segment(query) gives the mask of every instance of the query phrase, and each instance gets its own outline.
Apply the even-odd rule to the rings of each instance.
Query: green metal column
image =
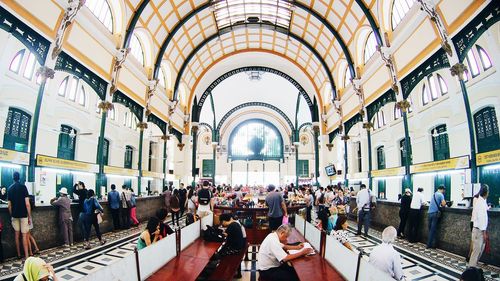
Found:
[[[30,154],[28,172],[28,182],[34,182],[35,180],[36,153],[36,147],[38,127],[39,120],[44,91],[46,84],[46,79],[42,79],[42,82],[38,90],[37,98],[33,117],[32,121],[32,125],[30,147]]]
[[[162,183],[163,183],[162,188],[163,190],[164,186],[165,188],[166,182],[165,178],[167,174],[166,168],[167,156],[167,141],[166,137],[165,139],[162,138],[164,143],[163,147],[163,151],[162,170],[164,175]]]
[[[101,187],[104,181],[104,159],[103,155],[104,151],[104,145],[105,131],[107,115],[107,109],[101,109],[102,113],[101,114],[101,120],[100,133],[98,141],[97,156],[97,163],[99,167],[99,170],[96,179],[96,193],[99,199],[100,197],[101,199]]]
[[[315,176],[316,186],[319,187],[318,177],[319,175],[319,145],[318,141],[319,135],[319,126],[315,126],[313,127],[314,135],[314,140],[315,158]]]
[[[402,115],[404,128],[405,141],[405,145],[404,149],[406,161],[405,162],[405,169],[404,184],[405,188],[407,187],[411,189],[411,185],[410,164],[411,155],[410,154],[410,142],[409,129],[407,115],[407,108],[405,108],[400,111],[402,111]]]
[[[137,194],[139,195],[141,194],[142,178],[142,160],[143,142],[144,132],[144,128],[140,128],[140,133],[138,157],[138,168],[139,172],[138,183],[138,187]]]
[[[467,88],[463,79],[463,77],[460,77],[459,80],[463,97],[466,114],[468,126],[469,133],[470,147],[470,157],[471,157],[470,161],[471,171],[471,183],[478,183],[477,171],[476,154],[476,149],[474,129],[474,125],[468,95]]]
[[[192,151],[192,179],[193,177],[192,183],[192,187],[195,188],[196,184],[196,163],[197,143],[197,134],[198,128],[197,124],[193,124],[192,127],[193,148]]]
[[[297,188],[299,184],[299,167],[298,162],[299,164],[298,159],[299,155],[298,150],[298,146],[299,145],[295,146],[295,158],[296,174],[296,178],[295,187]]]
[[[212,180],[213,184],[215,185],[215,181],[216,167],[216,145],[213,145],[213,163]]]
[[[371,135],[370,128],[367,128],[366,131],[367,131],[368,153],[368,173],[369,189],[372,190],[373,190],[372,185],[373,180],[371,175],[372,167],[372,154]]]
[[[344,182],[346,188],[348,185],[347,172],[348,174],[348,163],[347,140],[344,140],[344,165],[345,169],[344,174]]]

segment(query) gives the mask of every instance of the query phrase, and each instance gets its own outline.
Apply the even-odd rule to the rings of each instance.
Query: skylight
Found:
[[[219,30],[228,27],[238,24],[249,23],[271,24],[277,26],[289,29],[293,6],[293,0],[212,0],[212,7]]]

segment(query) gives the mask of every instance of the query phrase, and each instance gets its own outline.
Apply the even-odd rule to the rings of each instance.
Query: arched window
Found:
[[[85,106],[86,104],[86,95],[85,90],[83,86],[84,85],[80,85],[78,96],[78,102],[81,106]]]
[[[498,122],[496,115],[495,108],[491,106],[484,108],[474,114],[475,128],[478,150],[479,153],[500,149],[500,140]]]
[[[59,136],[58,148],[57,155],[58,158],[70,160],[74,160],[75,156],[76,135],[77,131],[73,128],[69,126],[65,125],[61,125]]]
[[[400,140],[399,144],[400,152],[401,166],[405,166],[408,160],[410,165],[412,164],[412,151],[411,142],[410,140],[409,151],[409,158],[407,161],[406,156],[406,151],[405,142],[405,138],[404,138]]]
[[[351,74],[349,67],[347,66],[345,71],[344,76],[343,84],[344,88],[348,86],[351,82],[352,75]]]
[[[447,85],[445,81],[440,74],[432,74],[428,76],[427,75],[427,80],[425,80],[422,90],[422,101],[423,105],[427,104],[431,101],[433,101],[439,98],[439,97],[448,93],[448,89]]]
[[[400,118],[401,116],[402,118],[402,112],[400,108],[398,108],[395,104],[394,109],[394,120],[396,120]]]
[[[159,71],[159,75],[158,80],[159,78],[159,85],[163,87],[164,88],[166,88],[166,81],[165,74],[163,68],[164,67],[160,67]]]
[[[109,140],[105,138],[104,140],[103,147],[103,161],[104,165],[108,165],[109,163],[109,150],[110,142]]]
[[[108,111],[108,115],[111,120],[115,120],[116,116],[115,109],[111,109]]]
[[[79,102],[77,103],[85,107],[87,98],[84,86],[80,79],[74,75],[73,77],[67,76],[61,83],[58,90],[58,96],[65,97],[74,102]],[[97,108],[97,112],[100,113],[100,110]],[[99,105],[99,99],[96,104]]]
[[[487,52],[479,45],[475,45],[475,48],[471,48],[468,52],[466,57],[466,61],[468,69],[464,78],[465,81],[467,82],[469,79],[477,77],[480,73],[489,69],[493,66],[490,58]]]
[[[131,38],[130,45],[131,50],[131,54],[135,57],[142,66],[144,66],[144,52],[143,47],[137,35],[133,34]]]
[[[9,67],[9,70],[17,74],[18,74],[21,67],[22,61],[26,50],[25,49],[21,49],[23,50],[18,51],[12,60]]]
[[[133,156],[133,150],[134,150],[132,146],[127,145],[125,148],[124,164],[124,168],[127,168],[131,169],[132,168]]]
[[[415,1],[413,0],[394,0],[392,7],[391,14],[392,31],[393,30],[394,30],[404,17],[413,5]]]
[[[29,134],[30,130],[31,115],[22,110],[15,108],[9,108],[7,119],[5,126],[3,148],[24,152],[28,151]]]
[[[431,131],[432,137],[433,151],[433,155],[434,161],[449,159],[450,156],[447,129],[445,124],[436,127]]]
[[[325,103],[331,103],[333,100],[334,95],[333,94],[332,88],[330,84],[327,84],[324,89],[323,98]]]
[[[379,110],[375,115],[372,122],[374,126],[374,129],[377,129],[382,127],[386,124],[384,112],[381,110]]]
[[[109,4],[106,0],[85,0],[85,4],[89,9],[106,28],[112,33],[113,33],[113,19],[111,11]]]
[[[59,87],[58,91],[58,95],[63,97],[66,96],[66,92],[68,85],[69,76],[65,77],[67,78],[64,78]]]
[[[377,44],[374,33],[372,32],[371,31],[367,38],[364,47],[364,63],[366,64],[368,61],[374,54],[376,50],[377,46]]]
[[[381,170],[386,168],[385,159],[385,155],[384,146],[381,146],[377,148],[377,170]],[[383,179],[377,179],[378,185],[378,197],[381,198],[386,198],[386,181]]]
[[[238,125],[231,133],[229,140],[229,157],[234,160],[278,160],[283,158],[283,141],[280,133],[274,125],[264,120],[256,119],[246,121]]]

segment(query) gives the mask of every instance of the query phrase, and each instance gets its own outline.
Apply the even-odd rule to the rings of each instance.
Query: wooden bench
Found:
[[[199,238],[182,251],[178,256],[173,259],[147,279],[150,281],[165,281],[169,280],[184,281],[195,281],[207,265],[214,254],[221,245],[223,243],[215,242],[206,242],[201,238]]]
[[[222,257],[219,264],[209,277],[208,280],[215,281],[228,281],[233,280],[236,272],[241,276],[241,263],[248,250],[249,244],[247,243],[243,251],[236,255],[230,255]]]
[[[315,255],[298,258],[291,261],[291,265],[292,264],[300,280],[327,280],[331,281],[344,280],[340,274],[322,257],[317,252]],[[305,242],[304,237],[295,229],[293,229],[291,234],[289,235],[288,239],[288,243]]]

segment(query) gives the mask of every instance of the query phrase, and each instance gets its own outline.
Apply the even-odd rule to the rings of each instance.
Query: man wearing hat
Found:
[[[64,187],[59,190],[60,197],[51,199],[50,203],[54,206],[59,206],[59,222],[64,240],[65,246],[73,246],[73,234],[72,223],[73,221],[71,213],[71,200],[68,196],[67,188]]]

